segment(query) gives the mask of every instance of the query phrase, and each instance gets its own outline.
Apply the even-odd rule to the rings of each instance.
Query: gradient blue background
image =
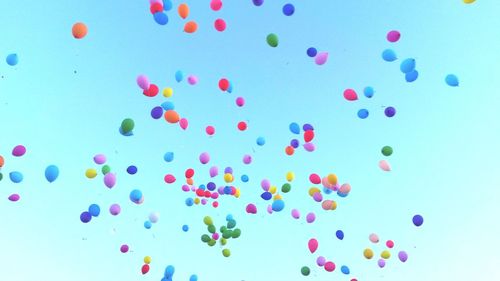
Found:
[[[267,1],[262,7],[254,7],[251,1],[224,1],[223,9],[218,13],[209,10],[209,1],[187,1],[191,8],[190,19],[198,20],[199,30],[195,35],[182,33],[183,21],[171,10],[168,26],[157,26],[149,12],[149,1],[0,1],[0,56],[17,53],[21,61],[14,68],[0,62],[0,154],[7,158],[0,184],[0,280],[160,280],[168,263],[176,266],[175,280],[188,280],[191,274],[197,274],[200,280],[350,280],[351,276],[363,280],[495,280],[500,259],[498,255],[500,185],[498,181],[500,132],[498,86],[500,51],[500,3],[484,0],[468,6],[460,0],[436,1],[293,1],[297,13],[287,18],[280,12],[285,1]],[[198,155],[205,150],[212,154],[211,164],[234,167],[236,177],[248,173],[251,182],[236,181],[242,192],[241,199],[223,198],[218,209],[207,206],[185,207],[186,194],[179,190],[185,168],[194,167],[196,183],[208,182],[208,167],[198,163]],[[334,212],[325,212],[307,196],[309,173],[337,173],[341,182],[349,182],[354,189]],[[164,100],[161,94],[151,100],[143,96],[134,81],[138,74],[145,74],[161,88],[173,86],[176,110],[191,121],[187,131],[148,116],[151,108]],[[228,244],[233,256],[224,259],[220,246],[209,248],[199,240],[205,229],[202,218],[210,214],[219,226],[229,212],[233,214],[244,234]],[[384,270],[362,257],[363,248],[371,245],[367,238],[372,231],[396,242],[396,249],[406,250],[411,258],[403,265],[393,256]],[[289,169],[297,174],[290,194],[286,194],[286,210],[269,216],[260,197],[260,179],[267,178],[280,187]],[[298,151],[292,158],[282,152],[292,136],[287,127],[291,121],[315,125],[317,152]],[[118,175],[118,184],[112,191],[104,187],[101,179],[87,180],[84,174],[96,153],[106,153],[109,164]],[[390,46],[400,58],[415,57],[421,77],[414,83],[406,83],[397,63],[383,62],[379,54]],[[363,89],[366,85],[375,87],[375,97],[348,104],[341,95],[345,88]],[[327,64],[320,67],[304,54],[310,45],[331,53]],[[396,152],[388,159],[394,169],[384,174],[377,166],[383,145],[391,145]],[[102,215],[88,224],[81,224],[79,216],[92,202],[101,205]],[[317,212],[317,221],[311,224],[291,219],[290,208]],[[136,121],[135,136],[126,138],[116,133],[121,121],[128,116]],[[174,82],[174,72],[180,69],[201,79],[196,86]],[[71,37],[71,25],[79,20],[86,23],[90,32],[82,41]],[[336,262],[338,269],[331,274],[314,265],[318,253]],[[50,185],[44,178],[44,168],[51,163],[60,166],[60,178]],[[221,94],[216,85],[219,77],[228,77],[234,84],[234,94]],[[138,206],[128,200],[129,191],[139,187],[145,194],[145,203]],[[148,231],[142,226],[151,210],[161,213],[160,222]],[[462,84],[457,88],[447,87],[443,80],[447,73],[457,73]],[[140,269],[144,255],[153,256],[150,274],[141,277]],[[10,150],[19,143],[29,148],[26,156],[14,160]],[[403,38],[396,44],[386,42],[386,31],[400,29]],[[21,184],[10,183],[7,172],[19,169],[26,178]],[[268,48],[264,38],[272,31],[280,37],[280,47]],[[314,256],[307,251],[307,239],[315,236],[321,244]],[[215,32],[212,22],[220,16],[229,24],[224,33]],[[106,210],[111,203],[121,203],[123,213],[113,218]],[[421,213],[426,220],[422,228],[415,228],[410,221],[414,213]],[[245,204],[256,201],[260,214],[250,216],[244,212]],[[383,116],[383,106],[396,106],[397,114],[392,120]],[[179,178],[175,185],[165,185],[163,175],[171,172]],[[357,119],[356,111],[366,107],[372,115],[366,120]],[[130,163],[139,166],[139,173],[131,177],[124,171]],[[249,130],[240,133],[235,127],[239,120],[248,120]],[[235,97],[243,95],[248,103],[242,109],[233,105]],[[242,165],[241,157],[250,152],[255,160],[250,166]],[[167,151],[175,151],[175,162],[164,163],[163,154]],[[312,267],[311,277],[302,277],[299,270],[304,264]],[[210,138],[204,134],[205,125],[215,125],[216,135]],[[13,203],[5,199],[13,192],[21,193],[21,201]],[[335,239],[335,231],[342,228],[347,236],[342,242]],[[122,243],[130,244],[131,252],[122,255],[118,250]],[[353,273],[348,278],[338,270],[345,263]],[[268,141],[263,148],[254,144],[259,135]],[[184,223],[191,227],[186,234],[180,229]],[[377,254],[384,248],[380,244],[374,248]]]

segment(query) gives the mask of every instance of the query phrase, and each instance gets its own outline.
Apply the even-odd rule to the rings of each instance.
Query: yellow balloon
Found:
[[[289,182],[293,181],[295,177],[294,173],[290,171],[286,174],[286,180]]]
[[[336,201],[331,200],[334,201],[332,203],[331,210],[335,210],[337,208],[337,204]]]
[[[169,87],[165,88],[164,88],[162,92],[164,97],[168,98],[172,96],[173,94],[173,89]]]
[[[233,195],[237,198],[241,197],[240,196],[240,189],[236,189],[235,195]]]
[[[97,175],[97,171],[94,169],[90,168],[86,170],[85,174],[87,178],[91,179],[96,177]]]
[[[319,189],[316,187],[312,187],[308,190],[310,191],[308,192],[310,196],[313,196],[315,193],[320,192],[321,192],[320,189]]]
[[[269,192],[272,194],[275,194],[277,190],[277,187],[276,186],[272,186],[269,188]]]
[[[368,248],[366,248],[363,253],[364,257],[367,259],[372,259],[374,254],[372,250]]]
[[[151,262],[151,257],[149,256],[145,256],[144,259],[144,263],[146,264],[150,264]]]
[[[330,183],[332,185],[338,184],[337,183],[338,180],[336,175],[332,173],[333,174],[329,174],[327,177],[328,183]]]
[[[391,255],[389,251],[388,250],[384,250],[381,254],[381,257],[384,259],[389,259]]]
[[[194,201],[194,202],[197,206],[200,202],[200,199],[199,198],[195,198]]]
[[[466,4],[470,4],[475,2],[475,0],[464,0],[462,1]]]
[[[230,183],[233,182],[233,178],[234,179],[232,174],[228,173],[227,172],[224,176],[224,180],[226,183]]]
[[[282,196],[280,194],[276,194],[273,198],[275,199],[273,200],[282,200]]]

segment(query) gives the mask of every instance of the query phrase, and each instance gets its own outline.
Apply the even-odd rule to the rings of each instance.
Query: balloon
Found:
[[[121,244],[120,251],[120,252],[125,253],[127,253],[129,250],[129,246],[125,244],[123,244],[122,246]]]
[[[412,69],[412,71],[405,74],[405,78],[406,82],[410,83],[415,81],[415,79],[416,81],[419,75],[418,71],[414,69],[413,71]]]
[[[176,70],[175,77],[175,78],[177,82],[181,82],[183,79],[184,75],[182,71],[178,70],[177,72]]]
[[[316,218],[315,214],[311,212],[312,213],[308,213],[306,216],[306,222],[308,223],[312,223],[314,222]]]
[[[292,209],[291,214],[294,219],[298,219],[300,218],[300,214],[299,210],[295,209]]]
[[[283,183],[281,190],[283,193],[287,193],[290,192],[291,188],[291,185],[289,183],[285,183],[284,185]]]
[[[239,108],[240,107],[244,106],[245,102],[244,98],[242,97],[238,97],[236,100],[236,104]]]
[[[188,120],[186,118],[182,118],[179,120],[179,124],[181,128],[181,129],[186,130],[188,126]]]
[[[257,213],[257,209],[256,205],[250,203],[250,205],[249,203],[246,207],[246,212],[250,214],[255,214]]]
[[[459,86],[459,81],[457,76],[453,74],[450,74],[446,76],[445,79],[446,84],[452,87],[456,87]]]
[[[189,13],[189,6],[187,4],[183,3],[178,6],[178,12],[179,16],[183,19],[186,19],[188,17]]]
[[[191,274],[189,281],[197,281],[198,279],[197,275],[193,274],[192,276]]]
[[[147,96],[148,97],[154,97],[159,93],[159,89],[157,85],[151,83],[148,89],[143,91],[143,95]]]
[[[226,78],[221,78],[223,79],[220,79],[218,84],[220,89],[223,91],[226,91],[228,88],[230,83],[229,82]]]
[[[121,208],[119,204],[112,204],[109,209],[110,214],[114,216],[118,215],[121,211]]]
[[[374,94],[375,91],[374,90],[372,87],[365,87],[364,89],[364,93],[365,97],[370,98],[372,98]]]
[[[320,266],[324,266],[326,262],[326,261],[325,257],[321,256],[319,256],[316,260],[317,265]]]
[[[311,238],[313,239],[310,239],[308,243],[308,247],[311,253],[314,253],[318,248],[318,242],[315,238]]]
[[[246,154],[246,155],[243,156],[243,163],[246,164],[250,164],[252,162],[252,158],[251,155]]]
[[[184,31],[187,33],[193,33],[197,31],[198,26],[196,22],[194,21],[190,21],[186,23],[184,27]]]
[[[395,52],[391,49],[387,49],[382,52],[382,57],[384,61],[391,62],[397,60],[397,56]]]
[[[151,267],[147,264],[144,264],[141,269],[142,274],[145,274],[149,272],[150,268]]]
[[[202,152],[204,153],[201,153],[199,157],[199,161],[203,164],[207,164],[210,160],[210,155],[206,152]]]
[[[156,119],[160,119],[163,115],[163,108],[161,106],[158,106],[154,107],[151,111],[151,116],[152,118],[158,120]]]
[[[323,65],[327,62],[329,54],[327,53],[329,52],[319,52],[315,57],[315,63],[318,65]]]
[[[296,123],[294,122],[289,125],[289,129],[292,133],[296,134],[300,134],[300,126]]]
[[[98,217],[100,213],[100,207],[96,204],[91,204],[88,209],[88,211],[91,215],[93,217]]]
[[[309,152],[313,152],[315,149],[315,145],[312,143],[305,143],[303,146],[305,150]]]
[[[218,11],[222,8],[222,4],[223,4],[221,0],[212,0],[210,4],[211,9],[214,11]]]
[[[384,250],[381,254],[381,257],[384,259],[389,259],[391,255],[389,251],[388,250]]]
[[[127,118],[123,120],[121,124],[121,132],[126,135],[127,134],[131,132],[134,128],[135,124],[133,120],[129,118]]]
[[[212,178],[218,175],[218,167],[216,166],[212,166],[209,171],[210,178],[211,176]]]
[[[411,72],[415,69],[416,65],[416,63],[415,59],[411,58],[409,58],[404,60],[403,60],[400,65],[400,68],[401,72],[406,73],[404,74]]]
[[[155,2],[151,4],[150,8],[150,12],[153,14],[160,12],[164,11],[163,10],[163,5],[162,1],[155,1]]]
[[[176,180],[175,176],[174,176],[171,174],[167,174],[166,176],[165,174],[164,180],[167,184],[171,184],[175,182]]]
[[[305,266],[304,265],[301,269],[301,272],[303,276],[308,276],[310,273],[310,271],[309,267]]]
[[[279,212],[283,210],[285,206],[285,204],[283,200],[275,200],[272,204],[272,210],[276,212]]]
[[[404,263],[405,262],[406,262],[408,258],[408,254],[404,251],[400,251],[398,254],[398,257],[400,261]]]
[[[381,169],[386,172],[391,171],[391,167],[389,163],[385,160],[380,160],[379,163],[380,170]]]
[[[364,250],[363,254],[366,259],[370,259],[373,258],[374,253],[373,252],[371,249],[368,248]]]
[[[258,137],[256,141],[257,145],[262,146],[263,146],[266,142],[264,137]]]
[[[168,102],[163,102],[161,105],[162,109],[166,111],[169,110],[174,110],[175,108],[175,106],[173,102],[167,101]]]
[[[307,49],[306,52],[309,57],[315,57],[317,54],[317,49],[313,47],[311,47]]]
[[[252,0],[253,4],[256,6],[261,6],[264,2],[264,0]]]
[[[107,173],[104,177],[104,184],[109,188],[113,188],[115,186],[116,182],[116,174],[112,173]]]
[[[315,184],[319,184],[321,183],[321,179],[319,175],[314,173],[312,174],[310,174],[309,179],[311,183]]]
[[[157,24],[162,25],[166,25],[168,22],[169,21],[168,16],[166,13],[160,11],[153,14],[154,19]]]
[[[166,152],[164,155],[164,160],[167,162],[172,162],[174,159],[174,153],[172,152]]]
[[[417,215],[414,216],[412,220],[414,225],[418,227],[419,227],[423,224],[424,220],[422,216],[417,214]]]
[[[464,0],[462,1],[466,4],[471,4],[475,2],[477,0]]]
[[[183,225],[182,228],[183,231],[186,232],[189,230],[189,226],[187,225]]]
[[[344,194],[348,194],[351,190],[351,186],[347,183],[343,184],[342,184],[339,189],[339,192]]]
[[[344,265],[342,266],[341,267],[341,271],[342,273],[347,275],[350,274],[350,271],[348,267]]]
[[[45,176],[48,182],[49,181],[51,183],[56,180],[59,174],[59,170],[57,166],[53,165],[49,165],[46,169],[45,172]]]
[[[336,266],[333,262],[329,261],[325,263],[324,267],[327,272],[333,272],[335,270]]]
[[[180,118],[179,114],[176,111],[172,110],[167,110],[169,111],[165,111],[164,116],[165,120],[169,123],[173,124],[179,122]]]
[[[86,223],[90,222],[92,217],[92,215],[88,212],[86,211],[81,213],[80,218],[81,222]]]
[[[0,168],[2,168],[4,166],[5,162],[4,158],[0,155]]]
[[[388,117],[390,118],[394,116],[396,113],[396,109],[394,107],[390,106],[388,107],[384,110],[384,114]]]
[[[379,259],[377,263],[380,268],[384,268],[386,264],[385,260],[383,259]]]
[[[369,111],[366,109],[360,109],[359,111],[358,109],[357,116],[361,119],[366,119],[369,115]]]
[[[289,4],[285,4],[282,9],[284,15],[286,16],[290,16],[294,14],[295,8],[293,5],[294,4],[287,3]]]
[[[143,197],[143,195],[141,191],[137,189],[135,189],[131,191],[129,197],[131,201],[137,204],[140,204],[141,200]]]
[[[149,218],[149,222],[150,221],[153,223],[157,223],[159,219],[159,213],[157,212],[151,212],[148,218]]]
[[[12,155],[16,157],[20,157],[24,155],[26,153],[26,149],[25,146],[21,145],[18,145],[14,147],[12,151]]]
[[[136,80],[137,84],[141,89],[145,90],[149,89],[150,85],[150,83],[148,79],[145,75],[139,75]]]
[[[373,243],[377,243],[379,242],[379,238],[377,234],[373,233],[369,235],[369,240]]]
[[[162,1],[163,3],[163,9],[166,11],[168,11],[172,9],[173,5],[171,1],[172,0],[164,0]]]
[[[401,35],[400,32],[396,30],[392,30],[387,33],[387,40],[392,43],[397,42],[400,38]]]
[[[342,230],[337,230],[336,235],[336,236],[339,240],[343,240],[344,236],[344,234]]]
[[[172,278],[175,271],[175,269],[172,265],[168,265],[165,270],[164,275],[164,277],[168,279],[168,278]]]
[[[389,248],[393,248],[394,246],[394,242],[392,240],[388,240],[387,242],[386,240],[386,246]]]
[[[187,79],[188,83],[188,84],[193,85],[197,84],[198,82],[198,77],[194,75],[190,75],[190,77],[189,75]]]
[[[10,180],[14,183],[19,183],[23,181],[23,177],[24,178],[22,173],[15,171],[14,172],[10,172],[9,175]]]
[[[270,34],[266,37],[266,40],[269,46],[273,47],[273,48],[278,46],[279,42],[278,36],[275,34],[272,33]]]
[[[295,176],[293,172],[289,171],[290,172],[287,172],[286,176],[286,180],[289,182],[293,181]]]
[[[354,101],[358,99],[357,93],[352,89],[346,89],[343,94],[344,98],[348,101]]]
[[[247,129],[247,125],[246,122],[242,121],[240,122],[239,122],[237,126],[240,131],[245,131]]]
[[[216,19],[214,23],[214,26],[217,31],[222,32],[226,29],[226,23],[223,19],[219,18],[220,19]]]
[[[6,59],[6,63],[11,66],[14,66],[18,64],[19,58],[18,60],[18,55],[16,54],[10,54],[8,55],[7,55]]]
[[[230,250],[228,249],[223,249],[222,253],[224,257],[229,257],[230,255]]]
[[[16,202],[20,200],[20,195],[18,194],[11,194],[8,198],[8,200],[12,202]]]
[[[87,31],[87,27],[84,23],[78,22],[72,26],[72,33],[73,37],[77,39],[81,39],[85,37],[87,35],[88,29]]]

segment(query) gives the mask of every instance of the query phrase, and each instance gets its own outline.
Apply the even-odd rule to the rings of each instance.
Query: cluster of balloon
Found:
[[[88,31],[87,27],[84,23],[80,22],[76,22],[72,27],[72,34],[75,39],[81,39],[85,37],[87,35]]]
[[[219,229],[220,233],[218,232],[216,227],[213,222],[213,219],[209,216],[205,216],[203,220],[204,223],[207,227],[208,234],[203,234],[201,237],[201,241],[212,247],[219,241],[220,245],[224,247],[226,246],[229,239],[235,239],[239,238],[241,234],[241,230],[239,228],[235,228],[236,226],[236,221],[231,214],[226,216],[226,225],[222,225]],[[230,256],[230,251],[227,247],[222,250],[222,254],[225,258]]]
[[[146,229],[150,229],[152,226],[152,224],[156,224],[158,222],[159,218],[159,213],[157,212],[151,212],[148,217],[148,221],[147,219],[144,223],[144,226]]]
[[[416,69],[416,60],[413,58],[407,58],[401,62],[400,67],[401,72],[405,75],[405,80],[410,83],[416,81],[419,75],[419,74],[417,70]]]
[[[391,171],[391,166],[387,160],[384,159],[379,161],[379,168],[383,171],[387,172]],[[392,155],[393,151],[392,147],[390,146],[384,146],[383,148],[382,146],[381,152],[384,156],[388,157],[388,156]]]
[[[343,95],[344,99],[348,101],[354,101],[358,100],[358,96],[357,92],[353,89],[348,88],[344,90]],[[367,86],[363,89],[363,93],[365,97],[371,99],[374,95],[375,91],[373,87],[369,86]],[[369,110],[365,108],[362,108],[358,110],[357,114],[358,118],[363,119],[364,119],[368,118],[369,114]]]
[[[25,155],[27,150],[25,146],[21,145],[17,145],[12,149],[12,153],[11,153],[13,157],[21,157]],[[9,177],[11,181],[12,182],[18,184],[16,183],[21,183],[24,179],[24,177],[22,173],[18,171],[13,171],[9,173]],[[0,155],[0,182],[3,178],[3,175],[2,170],[5,164],[5,159],[4,157]],[[19,200],[20,198],[21,197],[17,194],[12,194],[9,198],[10,201],[15,202]]]
[[[378,267],[383,268],[386,266],[387,260],[389,260],[391,256],[391,252],[390,251],[394,248],[395,244],[393,240],[387,240],[385,243],[385,248],[381,251],[380,256],[380,257],[377,262]],[[374,251],[370,248],[369,247],[364,249],[363,254],[363,255],[367,260],[371,260],[374,256]],[[380,239],[378,235],[374,233],[373,233],[368,236],[370,242],[374,244],[378,244],[380,241]],[[408,258],[408,254],[404,251],[399,251],[398,256],[399,260],[404,263],[405,262],[406,262]]]
[[[309,47],[306,51],[307,56],[313,58],[314,58],[315,63],[318,65],[323,65],[327,62],[329,54],[328,52],[318,52],[316,48],[312,47]]]
[[[164,277],[160,280],[163,281],[173,281],[173,276],[175,272],[175,270],[174,266],[170,265],[168,265],[165,270],[164,275]],[[198,279],[197,275],[193,274],[190,277],[189,281],[198,281]]]
[[[272,199],[272,203],[267,206],[267,211],[270,215],[274,212],[280,212],[284,210],[285,206],[285,202],[282,196],[279,192],[277,186],[271,184],[271,182],[267,179],[263,179],[260,184],[263,191],[260,197],[265,201],[269,201]],[[287,172],[286,177],[287,182],[284,183],[281,187],[281,193],[285,194],[290,192],[292,187],[291,184],[295,177],[294,173],[290,171],[291,172]],[[250,214],[257,214],[257,209],[255,204],[248,204],[246,208],[246,212]]]
[[[95,204],[91,204],[88,208],[88,210],[81,213],[80,215],[80,219],[82,223],[86,223],[90,222],[93,217],[98,217],[100,213],[100,209],[99,205]]]
[[[314,128],[311,124],[307,124],[307,123],[302,126],[304,143],[302,146],[307,152],[311,152],[315,151],[316,147],[312,141],[315,137]],[[296,149],[300,147],[300,141],[295,138],[291,140],[289,145],[285,147],[285,151],[286,155],[290,156],[294,154]],[[293,122],[289,124],[289,129],[293,134],[300,135],[301,129],[298,123]]]
[[[331,173],[326,176],[322,178],[317,174],[314,173],[309,176],[310,183],[317,185],[322,184],[323,186],[323,192],[328,195],[334,192],[340,197],[347,197],[351,190],[350,184],[346,183],[339,185],[337,177],[335,174]],[[332,210],[336,210],[337,206],[337,202],[329,199],[325,199],[323,195],[322,190],[315,186],[314,186],[309,189],[308,193],[315,202],[320,203],[323,210],[328,211]]]
[[[316,259],[316,263],[319,267],[323,267],[325,271],[329,272],[333,272],[336,268],[336,264],[332,261],[328,261],[324,256],[318,256]],[[308,242],[308,248],[312,255],[313,254],[318,250],[319,244],[316,238],[311,238]],[[344,265],[342,266],[341,267],[341,272],[346,275],[350,274],[350,270],[348,266]],[[301,272],[304,276],[306,276],[310,274],[310,270],[307,266],[303,266],[305,267],[302,267]]]
[[[6,63],[10,66],[14,66],[18,64],[19,60],[18,55],[14,53],[12,54],[10,54],[6,56]]]
[[[226,23],[224,19],[220,18],[217,18],[214,22],[214,27],[218,32],[222,32],[225,31],[226,27]],[[216,12],[221,10],[223,4],[221,0],[211,0],[210,4],[210,8],[214,11]]]
[[[152,260],[153,259],[149,256],[145,256],[143,259],[144,264],[143,264],[141,268],[141,272],[143,275],[147,274],[150,270],[150,264]]]
[[[111,168],[110,166],[105,164],[107,160],[107,157],[103,154],[96,154],[93,158],[94,163],[98,165],[102,165],[101,172],[103,175],[103,181],[105,186],[110,189],[114,187],[116,184],[117,179],[116,174],[111,172]],[[85,173],[86,177],[89,179],[93,179],[97,177],[97,170],[94,168],[88,168]]]
[[[173,5],[171,1],[172,0],[150,0],[150,11],[153,16],[155,22],[160,25],[165,25],[167,24],[169,20],[168,16],[166,12],[171,10]]]

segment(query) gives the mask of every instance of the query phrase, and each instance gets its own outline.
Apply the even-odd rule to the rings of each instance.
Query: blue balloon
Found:
[[[190,281],[197,281],[198,279],[197,275],[193,274],[193,276],[192,274],[189,280]]]
[[[232,214],[228,214],[226,217],[226,221],[233,220],[234,220],[234,218]]]
[[[230,186],[225,186],[224,189],[224,194],[231,194],[232,190]]]
[[[188,225],[183,225],[182,228],[183,231],[186,232],[190,229],[189,228]]]
[[[172,9],[173,5],[171,0],[163,0],[163,9],[166,11],[170,11]]]
[[[261,6],[264,2],[264,0],[252,0],[253,4],[256,6]]]
[[[84,223],[87,223],[91,221],[92,217],[92,215],[88,212],[84,211],[86,212],[82,212],[80,216],[80,220]]]
[[[132,202],[136,203],[140,202],[141,199],[143,195],[141,191],[137,189],[135,189],[131,191],[129,197]]]
[[[382,57],[384,61],[391,62],[397,60],[397,56],[395,52],[391,49],[387,49],[382,52]]]
[[[59,175],[59,170],[57,166],[53,165],[50,165],[46,168],[45,172],[45,176],[48,182],[49,181],[51,183],[55,181]]]
[[[16,54],[9,54],[6,58],[6,63],[11,66],[14,66],[18,64],[18,55]]]
[[[343,240],[344,236],[344,234],[342,230],[337,230],[336,232],[336,236],[339,240]]]
[[[162,102],[161,106],[165,111],[172,110],[176,109],[175,108],[174,103],[169,101],[167,101],[163,103]]]
[[[144,222],[144,226],[146,229],[150,229],[152,226],[152,225],[151,221],[148,220]]]
[[[339,190],[337,193],[338,196],[344,198],[345,196],[346,198],[348,194],[344,193],[341,193]]]
[[[168,279],[168,278],[172,278],[175,271],[175,269],[172,265],[168,265],[165,270],[164,277]]]
[[[309,57],[315,57],[317,54],[317,49],[313,47],[309,47],[311,48],[308,48],[306,52]]]
[[[445,80],[446,84],[452,87],[456,87],[459,86],[459,81],[457,76],[453,74],[450,74],[446,76]]]
[[[342,273],[347,275],[350,274],[350,271],[348,267],[344,265],[342,266],[341,267],[341,271]]]
[[[414,69],[414,70],[410,72],[405,74],[405,80],[410,83],[415,81],[416,80],[417,80],[419,74],[417,70]]]
[[[258,137],[256,141],[257,145],[262,146],[266,143],[264,142],[266,142],[264,137]]]
[[[365,97],[370,98],[372,98],[375,92],[373,88],[371,87],[365,87],[364,89],[364,93]]]
[[[132,175],[136,174],[138,170],[136,166],[132,165],[127,168],[127,173]]]
[[[98,217],[100,213],[100,207],[96,204],[91,204],[88,209],[88,211],[91,215],[92,216],[94,217]]]
[[[154,107],[151,111],[151,117],[154,119],[160,119],[163,115],[163,108],[161,106],[158,106]]]
[[[361,119],[366,119],[369,115],[369,111],[366,109],[360,109],[359,111],[358,109],[357,116]]]
[[[289,125],[289,129],[292,133],[296,134],[300,134],[300,126],[296,123],[294,122]]]
[[[415,226],[419,227],[423,224],[424,220],[422,216],[420,215],[415,215],[412,219],[413,222]]]
[[[184,73],[183,72],[179,70],[179,72],[178,70],[175,74],[175,78],[177,82],[181,82],[182,81],[184,77]]]
[[[168,17],[166,13],[160,12],[155,12],[153,16],[156,23],[158,23],[160,25],[166,25],[168,22]]]
[[[314,130],[314,127],[310,124],[306,124],[308,123],[304,124],[302,128],[304,130],[302,131]]]
[[[131,136],[133,136],[133,131],[131,131],[125,134],[126,133],[123,133],[121,126],[119,129],[119,133],[124,136],[128,136],[126,137]]]
[[[193,205],[194,203],[194,202],[193,198],[188,198],[185,200],[185,204],[189,207]]]
[[[261,198],[267,201],[268,199],[269,201],[272,197],[272,194],[269,192],[265,192],[261,194]]]
[[[228,93],[232,93],[233,89],[233,82],[231,82],[230,81],[229,86],[227,90]]]
[[[284,201],[282,200],[275,200],[272,204],[272,210],[278,212],[282,211],[284,209],[285,205]]]
[[[207,189],[210,191],[214,191],[216,188],[216,184],[214,182],[211,182],[207,183]]]
[[[294,6],[291,4],[289,3],[284,5],[282,10],[284,15],[289,16],[293,15],[295,10]]]
[[[414,70],[416,66],[416,62],[415,59],[411,58],[409,58],[404,60],[403,60],[400,65],[400,68],[401,72],[405,73],[409,73],[413,71]]]
[[[172,152],[166,152],[164,156],[164,160],[167,162],[172,162],[174,158],[174,153]]]
[[[299,140],[295,139],[293,139],[290,141],[290,145],[294,148],[298,148],[300,144]]]
[[[325,192],[326,194],[330,194],[334,191],[325,187],[323,187],[323,192]]]
[[[14,172],[9,173],[10,180],[14,183],[19,183],[23,181],[23,176],[21,172],[14,171]]]
[[[242,175],[241,177],[241,181],[246,183],[247,182],[249,181],[249,177],[246,175]]]

